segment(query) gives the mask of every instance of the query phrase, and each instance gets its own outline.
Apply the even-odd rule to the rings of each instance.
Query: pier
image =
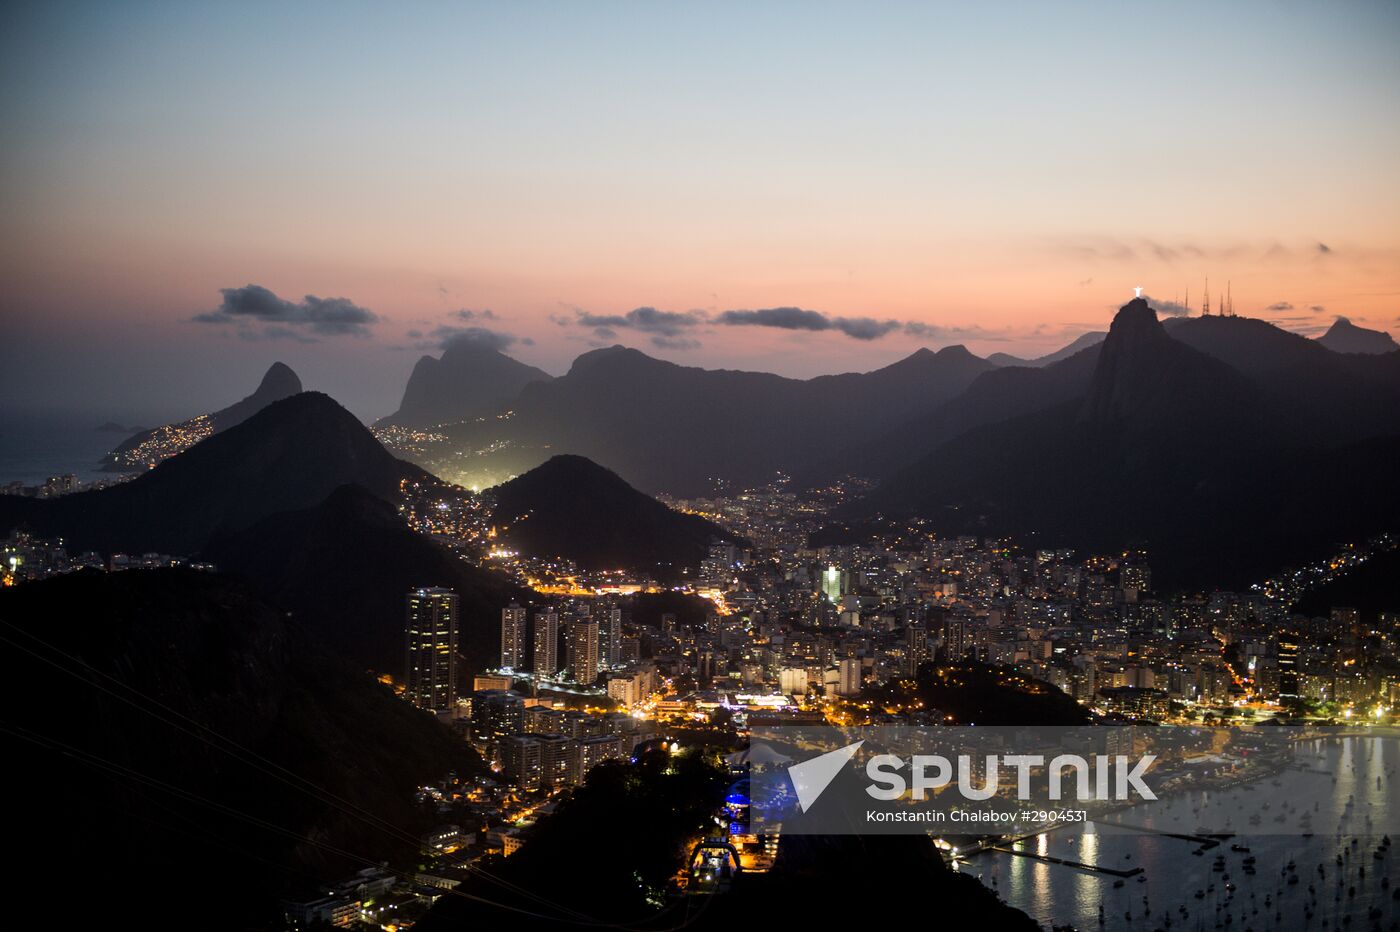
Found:
[[[1097,821],[1096,824],[1166,837],[1189,841],[1199,845],[1204,851],[1218,846],[1222,842],[1234,837],[1233,833],[1215,834],[1195,834],[1171,832],[1146,827],[1114,822]]]
[[[1086,872],[1108,875],[1120,878],[1128,878],[1143,873],[1144,869],[1140,866],[1125,870],[1099,866],[1076,861],[1051,855],[1021,850],[1006,846],[992,846],[990,850],[1073,868]]]

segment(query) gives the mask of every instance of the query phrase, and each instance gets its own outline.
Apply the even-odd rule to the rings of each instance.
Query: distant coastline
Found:
[[[112,478],[112,473],[102,471],[102,458],[124,438],[112,431],[100,429],[107,423],[130,424],[161,423],[159,417],[146,412],[95,412],[89,413],[17,408],[0,408],[0,485],[15,481],[37,485],[52,476],[75,474],[84,482]]]

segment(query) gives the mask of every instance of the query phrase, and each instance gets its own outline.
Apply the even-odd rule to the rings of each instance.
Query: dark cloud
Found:
[[[1294,310],[1294,305],[1287,301],[1277,301],[1263,309],[1267,312],[1284,312]]]
[[[1326,312],[1325,306],[1319,305],[1312,305],[1307,309],[1312,313],[1317,314],[1321,314]]]
[[[759,310],[730,310],[722,313],[716,318],[717,323],[725,325],[747,325],[773,327],[782,329],[819,331],[831,329],[830,319],[820,312],[793,307],[779,307]]]
[[[1260,261],[1280,262],[1294,260],[1307,255],[1318,257],[1339,255],[1333,248],[1320,241],[1305,241],[1289,246],[1276,241],[1262,242],[1237,241],[1233,242],[1163,241],[1141,238],[1122,238],[1107,236],[1070,236],[1050,238],[1046,243],[1051,252],[1081,261],[1111,263],[1135,263],[1152,262],[1167,265],[1187,265],[1199,267],[1204,263],[1218,263]]]
[[[486,348],[502,352],[516,343],[530,345],[533,341],[521,340],[513,335],[479,326],[457,327],[444,325],[434,329],[431,333],[437,347],[445,350],[455,346],[467,345]]]
[[[239,288],[221,289],[222,303],[215,310],[196,315],[193,320],[197,322],[241,327],[240,334],[251,338],[277,339],[281,338],[310,339],[307,335],[334,336],[342,335],[367,336],[371,325],[380,321],[378,315],[344,298],[322,298],[307,294],[299,303],[282,299],[265,287],[250,284]]]
[[[614,340],[621,329],[651,334],[653,346],[670,349],[692,349],[701,345],[693,336],[698,329],[726,326],[752,326],[794,331],[839,333],[856,340],[873,341],[892,333],[904,333],[911,336],[944,340],[972,338],[993,340],[1006,338],[975,327],[945,327],[921,322],[869,317],[845,317],[793,306],[752,309],[737,309],[711,313],[700,310],[681,312],[663,311],[646,305],[623,314],[598,314],[572,307],[573,316],[553,315],[551,321],[560,326],[579,326],[591,329],[594,339]]]
[[[882,337],[888,333],[901,329],[905,325],[895,320],[879,320],[867,317],[857,318],[832,317],[833,328],[855,339],[862,340],[872,340]]]
[[[451,316],[464,321],[488,320],[495,321],[500,319],[498,315],[493,311],[489,309],[484,309],[478,310],[462,308],[453,312]]]
[[[688,330],[706,322],[705,314],[698,311],[676,312],[662,311],[650,306],[642,306],[621,315],[599,315],[580,310],[576,312],[576,322],[581,326],[614,330],[620,328],[632,329],[668,337],[676,337]]]
[[[898,321],[864,317],[854,318],[829,316],[821,312],[794,307],[779,307],[765,309],[724,311],[713,319],[719,325],[740,326],[759,326],[790,330],[798,330],[818,332],[835,330],[857,340],[868,341],[882,337],[905,326]]]

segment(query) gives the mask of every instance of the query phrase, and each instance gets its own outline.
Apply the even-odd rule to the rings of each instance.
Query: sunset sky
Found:
[[[1102,327],[1138,284],[1159,301],[1232,289],[1236,311],[1314,335],[1341,313],[1364,325],[1400,333],[1400,3],[689,4],[531,3],[460,4],[56,3],[8,5],[0,35],[0,230],[0,397],[12,405],[104,405],[188,416],[245,395],[276,358],[368,418],[392,411],[415,359],[461,331],[557,374],[587,348],[620,342],[687,365],[763,369],[799,376],[883,366],[926,344],[1035,355]]]

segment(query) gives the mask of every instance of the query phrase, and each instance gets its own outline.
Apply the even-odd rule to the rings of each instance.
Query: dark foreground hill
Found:
[[[0,497],[0,531],[23,525],[42,537],[63,537],[70,550],[161,552],[190,556],[203,548],[215,534],[233,533],[273,514],[317,505],[339,486],[355,483],[384,498],[396,495],[401,479],[431,480],[419,468],[395,459],[353,415],[323,393],[306,392],[275,402],[243,422],[213,436],[130,481],[116,486],[45,500]]]
[[[280,895],[308,892],[372,863],[415,857],[425,821],[414,799],[415,788],[451,772],[477,773],[480,760],[442,725],[336,659],[294,622],[229,578],[183,570],[142,570],[108,575],[91,571],[24,585],[0,593],[0,631],[8,660],[0,692],[0,739],[12,800],[6,835],[12,855],[8,872],[18,894],[5,905],[8,926],[49,927],[59,915],[65,928],[110,926],[114,909],[137,911],[145,928],[264,929],[276,923]]]
[[[494,878],[476,877],[461,888],[466,897],[444,897],[415,928],[427,932],[449,932],[496,927],[554,929],[594,924],[639,930],[694,929],[825,929],[841,918],[868,917],[886,905],[917,900],[921,920],[938,928],[1037,929],[1026,915],[1006,906],[972,877],[950,871],[927,836],[844,837],[783,835],[773,869],[765,874],[739,874],[728,893],[677,898],[661,905],[668,882],[685,865],[691,844],[714,832],[713,816],[733,786],[731,777],[695,751],[677,757],[655,750],[632,763],[609,762],[592,769],[585,784],[548,817],[537,824],[518,853],[488,868]],[[582,856],[622,830],[627,842],[610,847],[604,856]]]
[[[299,393],[303,390],[300,380],[291,368],[279,361],[270,366],[254,393],[223,409],[176,423],[140,431],[128,438],[103,458],[103,470],[119,472],[137,472],[150,468],[162,460],[193,445],[199,438],[237,425],[272,403]]]
[[[586,569],[632,568],[657,574],[658,578],[673,578],[683,567],[698,568],[712,540],[734,540],[736,536],[704,518],[677,512],[634,489],[614,473],[581,456],[559,455],[530,471],[490,490],[495,501],[494,518],[502,539],[523,552],[539,556],[564,556]]]
[[[410,589],[425,586],[448,587],[459,595],[460,648],[468,671],[494,665],[499,657],[500,610],[514,599],[526,600],[528,594],[504,576],[464,561],[439,543],[408,528],[395,508],[358,486],[344,486],[311,508],[275,514],[239,532],[218,538],[202,554],[224,571],[249,577],[269,597],[292,611],[300,624],[330,648],[365,667],[397,676],[402,675],[405,596]]]

